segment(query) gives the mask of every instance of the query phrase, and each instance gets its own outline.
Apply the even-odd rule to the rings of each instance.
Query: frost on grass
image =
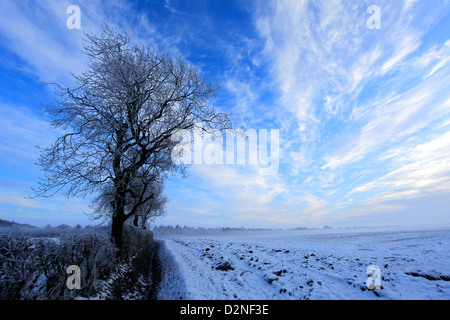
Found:
[[[96,232],[75,232],[71,229],[57,232],[54,228],[36,229],[26,235],[14,232],[0,234],[0,300],[36,299],[41,300],[84,299],[146,299],[151,284],[150,277],[150,269],[154,252],[153,243],[153,237],[151,232],[127,226],[125,230],[124,249],[122,255],[117,258],[117,250],[110,240],[110,235],[100,229]],[[81,289],[70,290],[66,284],[68,278],[67,269],[71,264],[80,267],[81,273]]]
[[[25,235],[0,235],[0,285],[1,289],[0,294],[0,299],[68,299],[73,298],[77,295],[88,296],[94,293],[98,288],[98,281],[106,279],[114,267],[114,259],[115,249],[106,235],[87,234],[79,235],[75,234],[62,235],[57,238],[53,237],[32,237]],[[66,270],[69,265],[78,265],[81,271],[82,290],[69,290],[66,285],[67,275]]]

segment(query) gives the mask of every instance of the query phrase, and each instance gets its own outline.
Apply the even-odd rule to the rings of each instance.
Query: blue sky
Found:
[[[1,0],[0,5],[0,218],[38,225],[79,224],[96,223],[88,219],[89,199],[67,199],[60,195],[47,199],[25,199],[42,174],[35,164],[38,154],[35,145],[48,146],[59,135],[49,127],[39,107],[51,101],[52,93],[42,82],[56,82],[68,86],[74,85],[71,75],[83,72],[88,62],[81,52],[83,33],[98,33],[103,22],[127,32],[135,42],[141,42],[183,57],[224,87],[214,102],[219,109],[233,112],[235,125],[255,129],[279,129],[279,171],[273,175],[259,175],[257,165],[193,165],[188,171],[188,178],[170,177],[165,191],[170,200],[165,217],[157,220],[157,224],[248,227],[345,226],[427,225],[450,226],[450,0],[370,0],[366,1],[272,0],[191,0],[140,1],[122,0],[105,1]],[[70,5],[79,5],[81,12],[81,29],[68,29],[65,24],[70,15],[66,11]],[[366,22],[372,15],[366,11],[373,4],[380,8],[381,29],[369,29]]]

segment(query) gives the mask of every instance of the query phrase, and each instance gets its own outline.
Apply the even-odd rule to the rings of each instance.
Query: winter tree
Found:
[[[133,226],[139,226],[139,218],[141,223],[140,226],[146,230],[146,221],[152,221],[156,218],[165,214],[165,206],[169,199],[163,194],[164,186],[164,182],[162,178],[156,179],[155,175],[146,176],[146,172],[139,172],[133,181],[130,183],[126,197],[125,214],[130,217],[134,216]],[[111,182],[103,187],[99,194],[92,202],[92,206],[95,215],[94,218],[110,220],[114,212],[114,203],[115,185]],[[147,174],[152,174],[148,172]]]
[[[229,115],[215,110],[211,103],[220,87],[211,81],[207,81],[199,71],[182,59],[146,47],[132,45],[128,36],[105,26],[100,36],[86,35],[84,50],[90,60],[89,69],[80,75],[74,76],[77,83],[76,88],[67,88],[55,83],[55,101],[44,107],[53,127],[63,130],[63,134],[50,147],[42,149],[38,163],[44,171],[44,176],[35,190],[35,197],[49,197],[61,190],[69,197],[108,193],[106,197],[110,202],[112,224],[111,237],[119,250],[123,244],[122,232],[125,221],[137,214],[141,214],[157,194],[154,183],[162,180],[169,174],[178,172],[184,168],[171,160],[171,152],[178,142],[171,139],[171,135],[178,130],[192,130],[200,121],[202,130],[207,131],[223,130],[231,127]]]

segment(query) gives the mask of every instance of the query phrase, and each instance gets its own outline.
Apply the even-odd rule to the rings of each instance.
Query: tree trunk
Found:
[[[123,227],[125,220],[121,217],[113,217],[112,221],[111,238],[112,241],[119,250],[119,254],[122,251],[123,247]]]
[[[125,207],[124,196],[120,194],[116,194],[115,199],[112,204],[113,208],[112,224],[111,235],[111,239],[112,241],[118,249],[120,254],[123,248],[123,227],[125,220],[126,222]]]
[[[146,230],[147,229],[146,227],[146,223],[147,219],[144,217],[146,216],[142,216],[141,221],[141,225],[142,229]]]

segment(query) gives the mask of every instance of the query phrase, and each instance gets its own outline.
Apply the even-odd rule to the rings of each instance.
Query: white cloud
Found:
[[[393,41],[398,41],[398,45],[394,48],[394,52],[392,56],[390,56],[388,60],[384,62],[384,63],[381,67],[380,71],[381,75],[383,75],[390,71],[400,64],[406,57],[417,50],[420,45],[419,36],[413,32],[408,34],[398,34],[398,39]]]
[[[236,201],[241,202],[251,203],[258,206],[268,204],[274,200],[277,196],[282,194],[286,191],[286,187],[279,176],[268,176],[260,175],[256,167],[248,165],[241,166],[235,165],[194,165],[191,169],[201,180],[204,185],[209,187],[211,192],[226,195],[230,202]]]
[[[403,198],[409,196],[425,196],[431,193],[438,192],[450,192],[450,158],[448,152],[450,149],[450,132],[447,132],[431,140],[410,148],[409,150],[404,150],[393,160],[395,168],[383,176],[372,181],[359,186],[353,189],[349,194],[371,191],[375,189],[379,192],[373,199],[380,200]]]
[[[415,3],[419,1],[420,0],[405,0],[403,8],[403,11],[402,12],[406,13],[407,11],[413,7]]]
[[[23,163],[30,163],[32,165],[37,159],[39,153],[36,146],[47,147],[52,144],[59,134],[57,130],[52,129],[47,121],[27,107],[12,106],[0,103],[0,148],[3,160],[11,162],[19,161]]]
[[[340,195],[345,196],[344,190],[375,191],[381,198],[383,192],[405,196],[413,190],[443,190],[447,187],[446,178],[440,176],[447,160],[432,165],[433,169],[419,170],[419,162],[413,161],[396,162],[401,156],[425,141],[420,138],[424,131],[432,131],[434,125],[449,116],[450,81],[448,43],[425,47],[424,40],[430,30],[449,11],[448,2],[443,8],[427,10],[425,14],[421,9],[427,6],[426,1],[381,2],[382,30],[369,30],[366,26],[366,8],[374,2],[366,1],[353,2],[333,1],[287,1],[271,1],[263,6],[259,6],[256,14],[255,25],[265,45],[264,53],[272,63],[272,81],[280,90],[279,106],[285,111],[280,121],[285,127],[285,141],[283,162],[289,172],[299,175],[294,188],[298,188],[297,194],[306,194],[324,205],[315,207],[315,202],[311,201],[306,211],[325,216],[330,213],[329,208],[341,209],[350,206],[351,200],[332,205],[330,198],[338,199]],[[377,169],[377,159],[385,162]],[[385,180],[379,178],[390,171],[392,176],[387,175]],[[358,199],[355,203],[363,204],[358,192]],[[410,189],[400,189],[405,185],[409,185]],[[413,178],[408,180],[409,170]],[[389,147],[391,152],[385,153]]]
[[[40,81],[47,82],[69,83],[73,80],[70,74],[79,74],[85,71],[89,63],[88,58],[83,53],[83,40],[85,33],[92,34],[99,34],[103,23],[113,26],[117,26],[128,33],[137,44],[141,40],[153,41],[155,37],[162,40],[164,37],[158,37],[153,26],[143,12],[136,12],[135,7],[125,0],[117,0],[111,1],[99,0],[83,1],[79,3],[81,14],[81,29],[67,29],[66,22],[70,15],[66,9],[73,4],[70,0],[45,0],[41,1],[25,0],[21,1],[3,0],[0,4],[0,12],[8,14],[0,14],[0,33],[6,41],[0,44],[17,55],[27,64],[26,68],[36,76]],[[133,21],[126,18],[130,16],[139,21],[138,27],[133,26]]]
[[[387,143],[391,143],[397,139],[416,133],[433,122],[441,118],[450,112],[448,106],[444,103],[450,96],[448,83],[450,82],[450,73],[442,73],[440,74],[435,74],[435,77],[429,77],[414,87],[402,93],[395,94],[395,92],[387,91],[384,97],[380,100],[375,101],[365,114],[357,119],[365,122],[357,138],[338,150],[337,155],[329,155],[325,157],[326,164],[322,168],[330,168],[334,169],[354,163],[368,156],[371,152],[378,151]],[[409,72],[416,72],[412,68]]]
[[[67,29],[64,17],[68,5],[64,7],[64,2],[42,2],[32,1],[20,2],[7,0],[0,2],[0,11],[7,14],[0,15],[0,32],[8,41],[2,45],[15,53],[25,61],[32,72],[42,81],[55,81],[67,78],[71,72],[78,73],[84,69],[86,61],[80,53],[80,32]]]

